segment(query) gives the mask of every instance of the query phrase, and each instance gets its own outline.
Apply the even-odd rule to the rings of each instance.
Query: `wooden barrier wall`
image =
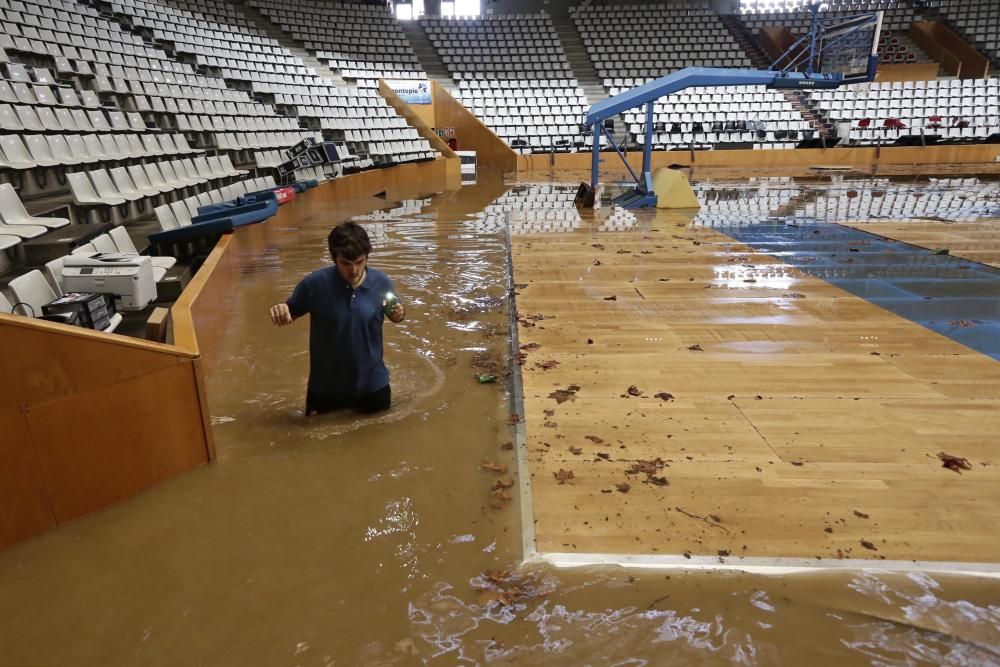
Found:
[[[171,310],[173,345],[166,345],[18,316],[0,314],[0,377],[3,383],[0,393],[0,549],[128,498],[156,484],[216,458],[204,379],[215,364],[230,313],[236,306],[241,272],[281,239],[280,226],[264,222],[224,235]],[[461,188],[460,161],[456,156],[437,160],[363,172],[324,183],[298,201],[281,208],[276,219],[301,215],[296,202],[324,212],[334,200],[341,215],[369,212],[379,201],[372,196],[385,191],[389,200]]]
[[[116,503],[215,457],[199,356],[170,346],[23,317],[0,314],[0,376],[4,380],[0,403],[0,548]]]
[[[889,64],[880,64],[877,72],[876,81],[881,82],[908,81],[916,81],[921,80],[926,81],[938,79],[939,65],[936,61],[932,63],[911,63]]]
[[[939,63],[947,74],[964,78],[986,78],[990,73],[990,60],[940,21],[922,21],[911,24],[909,34],[913,41]]]
[[[777,62],[779,58],[798,41],[798,37],[793,34],[789,28],[782,26],[770,26],[759,29],[758,40],[771,62],[781,67],[796,61],[797,57],[805,49],[804,45],[799,47]]]
[[[418,131],[423,138],[427,139],[433,149],[445,157],[452,158],[457,156],[442,138],[438,136],[434,130],[435,121],[433,100],[434,90],[431,88],[432,100],[432,105],[411,105],[402,100],[384,81],[380,79],[378,91],[402,118],[406,119],[408,123]]]
[[[435,128],[454,127],[460,150],[472,150],[477,152],[478,169],[506,174],[515,172],[517,168],[517,154],[498,136],[435,81],[432,86],[435,103]]]
[[[816,149],[773,150],[727,150],[695,151],[693,161],[689,151],[657,151],[652,154],[652,164],[654,168],[677,164],[711,167],[731,167],[751,170],[755,168],[808,167],[818,165],[869,167],[876,165],[992,163],[1000,154],[1000,144],[981,144],[979,145],[919,147],[886,147],[878,151],[875,147]],[[590,170],[591,152],[555,154],[555,170]],[[521,169],[526,172],[542,173],[550,171],[549,154],[520,156]],[[619,174],[626,171],[616,153],[604,151],[601,155],[601,174]],[[641,169],[642,155],[640,151],[629,153],[629,164],[636,170]]]

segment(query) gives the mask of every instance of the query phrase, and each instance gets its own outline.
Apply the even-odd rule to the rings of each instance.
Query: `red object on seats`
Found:
[[[296,196],[296,193],[294,189],[290,187],[285,187],[283,188],[277,188],[274,190],[279,206],[294,200]]]
[[[871,119],[867,118],[863,118],[865,119],[861,119],[858,123],[858,127],[861,128],[867,128],[869,127],[871,123]]]

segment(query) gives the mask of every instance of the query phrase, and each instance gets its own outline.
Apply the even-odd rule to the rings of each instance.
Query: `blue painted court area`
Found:
[[[1000,361],[1000,270],[888,239],[852,228],[830,223],[813,223],[787,219],[775,219],[743,225],[715,226],[717,230],[760,251],[780,259],[785,263],[995,359]]]

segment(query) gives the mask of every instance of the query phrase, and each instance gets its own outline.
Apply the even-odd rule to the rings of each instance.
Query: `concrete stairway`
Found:
[[[286,49],[294,56],[300,59],[306,67],[313,69],[317,75],[339,86],[344,86],[348,85],[343,78],[308,53],[303,44],[296,40],[279,26],[271,22],[269,18],[242,0],[231,0],[256,26]]]
[[[721,15],[720,19],[734,38],[750,59],[753,67],[763,70],[768,69],[771,64],[770,59],[750,33],[745,24],[735,15]],[[828,137],[832,134],[830,127],[816,110],[810,105],[808,96],[804,93],[790,90],[782,91],[784,97],[791,104],[819,135]]]
[[[451,94],[457,98],[457,88],[447,68],[428,38],[422,27],[418,21],[400,21],[401,27],[415,53],[422,68],[430,80],[436,81]]]
[[[573,73],[574,77],[585,94],[590,105],[607,98],[608,94],[593,65],[571,17],[557,17],[552,19],[564,51]]]
[[[551,17],[574,77],[585,94],[588,103],[592,105],[609,97],[608,93],[593,64],[572,18],[568,16]],[[614,118],[615,124],[615,131],[611,134],[617,144],[621,145],[625,143],[627,136],[624,117],[619,115]]]

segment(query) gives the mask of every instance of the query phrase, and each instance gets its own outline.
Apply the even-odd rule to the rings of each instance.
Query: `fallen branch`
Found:
[[[721,529],[727,533],[731,532],[727,528],[704,517],[690,513],[678,506],[675,506],[675,510],[689,517],[703,522],[713,527]]]

